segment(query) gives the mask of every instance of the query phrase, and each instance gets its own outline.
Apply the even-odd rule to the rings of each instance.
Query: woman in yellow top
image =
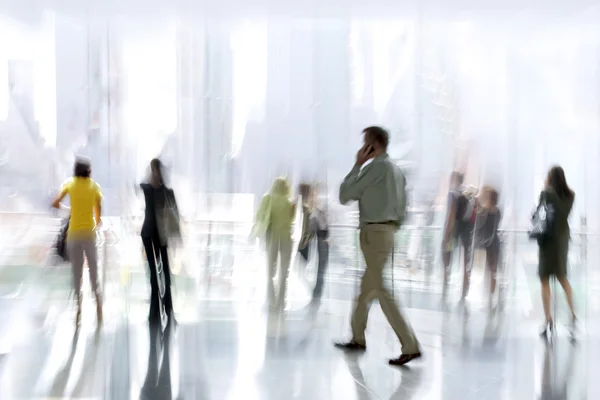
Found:
[[[296,211],[296,204],[290,200],[291,191],[289,182],[284,178],[279,177],[275,180],[269,193],[263,196],[256,217],[256,226],[264,227],[267,248],[268,270],[267,290],[268,302],[271,309],[280,311],[284,309],[285,301],[285,296],[292,252],[292,224],[294,220]],[[278,257],[280,262],[279,285],[279,294],[275,295],[273,279],[276,273]]]
[[[57,209],[61,207],[60,203],[68,194],[70,201],[70,217],[67,235],[67,254],[72,265],[73,285],[77,300],[76,325],[80,326],[82,301],[82,281],[84,258],[84,253],[87,260],[91,286],[96,298],[98,323],[102,323],[102,307],[101,294],[98,282],[98,265],[96,243],[96,230],[100,224],[102,196],[100,186],[90,178],[91,172],[91,164],[89,160],[81,158],[76,160],[74,167],[74,176],[64,183],[57,197],[51,205]]]

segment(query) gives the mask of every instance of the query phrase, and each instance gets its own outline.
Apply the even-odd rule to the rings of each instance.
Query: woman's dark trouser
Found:
[[[323,291],[325,271],[327,270],[329,255],[328,231],[317,231],[317,242],[318,260],[317,277],[315,287],[313,293],[313,300],[320,300]]]
[[[142,237],[142,239],[147,257],[150,275],[151,292],[149,318],[154,321],[160,317],[160,304],[164,304],[165,312],[170,316],[172,312],[171,280],[167,246],[161,246],[158,236],[152,237]],[[157,266],[162,260],[162,273],[164,274],[165,290],[164,294],[161,299],[158,281],[158,271]]]

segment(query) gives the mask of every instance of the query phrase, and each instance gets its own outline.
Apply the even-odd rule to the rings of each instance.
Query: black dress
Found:
[[[574,203],[574,195],[563,199],[552,189],[547,188],[540,195],[540,201],[545,196],[547,204],[553,206],[555,212],[552,236],[539,247],[539,259],[538,274],[541,279],[547,279],[552,276],[562,278],[567,276],[568,255],[570,238],[570,229],[568,219]]]
[[[173,309],[171,293],[171,281],[169,261],[168,256],[167,245],[162,245],[160,240],[156,216],[156,208],[164,205],[167,197],[173,195],[173,191],[163,186],[156,188],[146,182],[140,185],[144,195],[145,203],[145,216],[141,231],[141,236],[148,262],[150,276],[151,292],[149,318],[150,321],[158,321],[160,318],[160,312],[162,307],[169,317]]]

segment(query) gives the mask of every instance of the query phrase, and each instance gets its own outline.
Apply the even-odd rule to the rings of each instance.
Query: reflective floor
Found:
[[[456,262],[448,304],[441,301],[440,267],[431,273],[420,267],[406,267],[402,261],[384,275],[421,341],[424,358],[404,368],[390,367],[387,359],[399,356],[400,346],[376,302],[372,307],[367,332],[368,351],[360,355],[344,354],[333,347],[333,341],[349,338],[349,316],[362,269],[353,251],[341,248],[334,257],[326,278],[323,303],[316,313],[306,308],[315,273],[313,261],[304,269],[295,264],[290,273],[287,310],[283,315],[269,315],[263,306],[265,293],[264,260],[250,252],[240,252],[228,268],[213,266],[226,257],[212,258],[204,263],[174,263],[173,288],[177,322],[158,330],[150,330],[146,321],[148,305],[148,281],[146,267],[137,250],[139,238],[120,238],[124,248],[103,248],[101,252],[106,318],[100,330],[96,327],[95,308],[85,280],[84,315],[80,332],[74,332],[74,307],[70,292],[70,271],[68,267],[32,263],[33,253],[15,245],[0,264],[0,399],[191,399],[195,400],[380,399],[595,399],[600,397],[600,368],[596,362],[600,357],[600,303],[597,296],[600,278],[591,255],[595,244],[585,256],[573,259],[571,275],[580,319],[576,341],[572,341],[565,324],[568,320],[564,298],[558,291],[553,298],[558,331],[551,342],[541,340],[538,334],[542,318],[534,255],[527,241],[508,257],[501,281],[502,303],[493,311],[488,311],[483,263],[476,260],[471,289],[466,305],[458,305],[462,272]]]
[[[554,342],[549,343],[538,338],[538,321],[522,316],[513,308],[489,312],[472,302],[465,308],[453,305],[445,310],[429,310],[423,307],[405,308],[423,346],[424,359],[403,368],[389,367],[386,359],[399,355],[399,345],[378,306],[372,306],[367,335],[368,351],[361,355],[344,354],[332,347],[332,340],[347,338],[350,302],[326,299],[316,314],[302,308],[288,310],[284,315],[269,315],[262,311],[261,302],[201,300],[194,306],[194,319],[183,314],[177,324],[171,323],[163,330],[150,330],[145,322],[143,304],[123,306],[109,299],[106,304],[108,317],[101,329],[96,329],[93,303],[88,299],[81,329],[77,334],[73,328],[73,309],[63,300],[49,301],[45,315],[28,308],[26,301],[6,300],[1,309],[6,320],[0,359],[0,399],[245,399],[345,399],[592,399],[600,396],[600,367],[596,364],[600,350],[600,342],[591,324],[575,343],[571,342],[566,329],[560,325]]]

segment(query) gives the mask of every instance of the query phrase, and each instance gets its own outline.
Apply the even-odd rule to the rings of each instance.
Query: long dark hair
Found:
[[[551,188],[557,193],[560,198],[565,199],[573,199],[574,193],[570,188],[567,183],[564,171],[562,167],[558,166],[554,166],[549,170],[546,181],[546,185]]]
[[[165,181],[163,171],[163,163],[157,158],[153,158],[150,163],[150,175],[149,179],[150,183],[154,186],[160,186],[165,185]]]

